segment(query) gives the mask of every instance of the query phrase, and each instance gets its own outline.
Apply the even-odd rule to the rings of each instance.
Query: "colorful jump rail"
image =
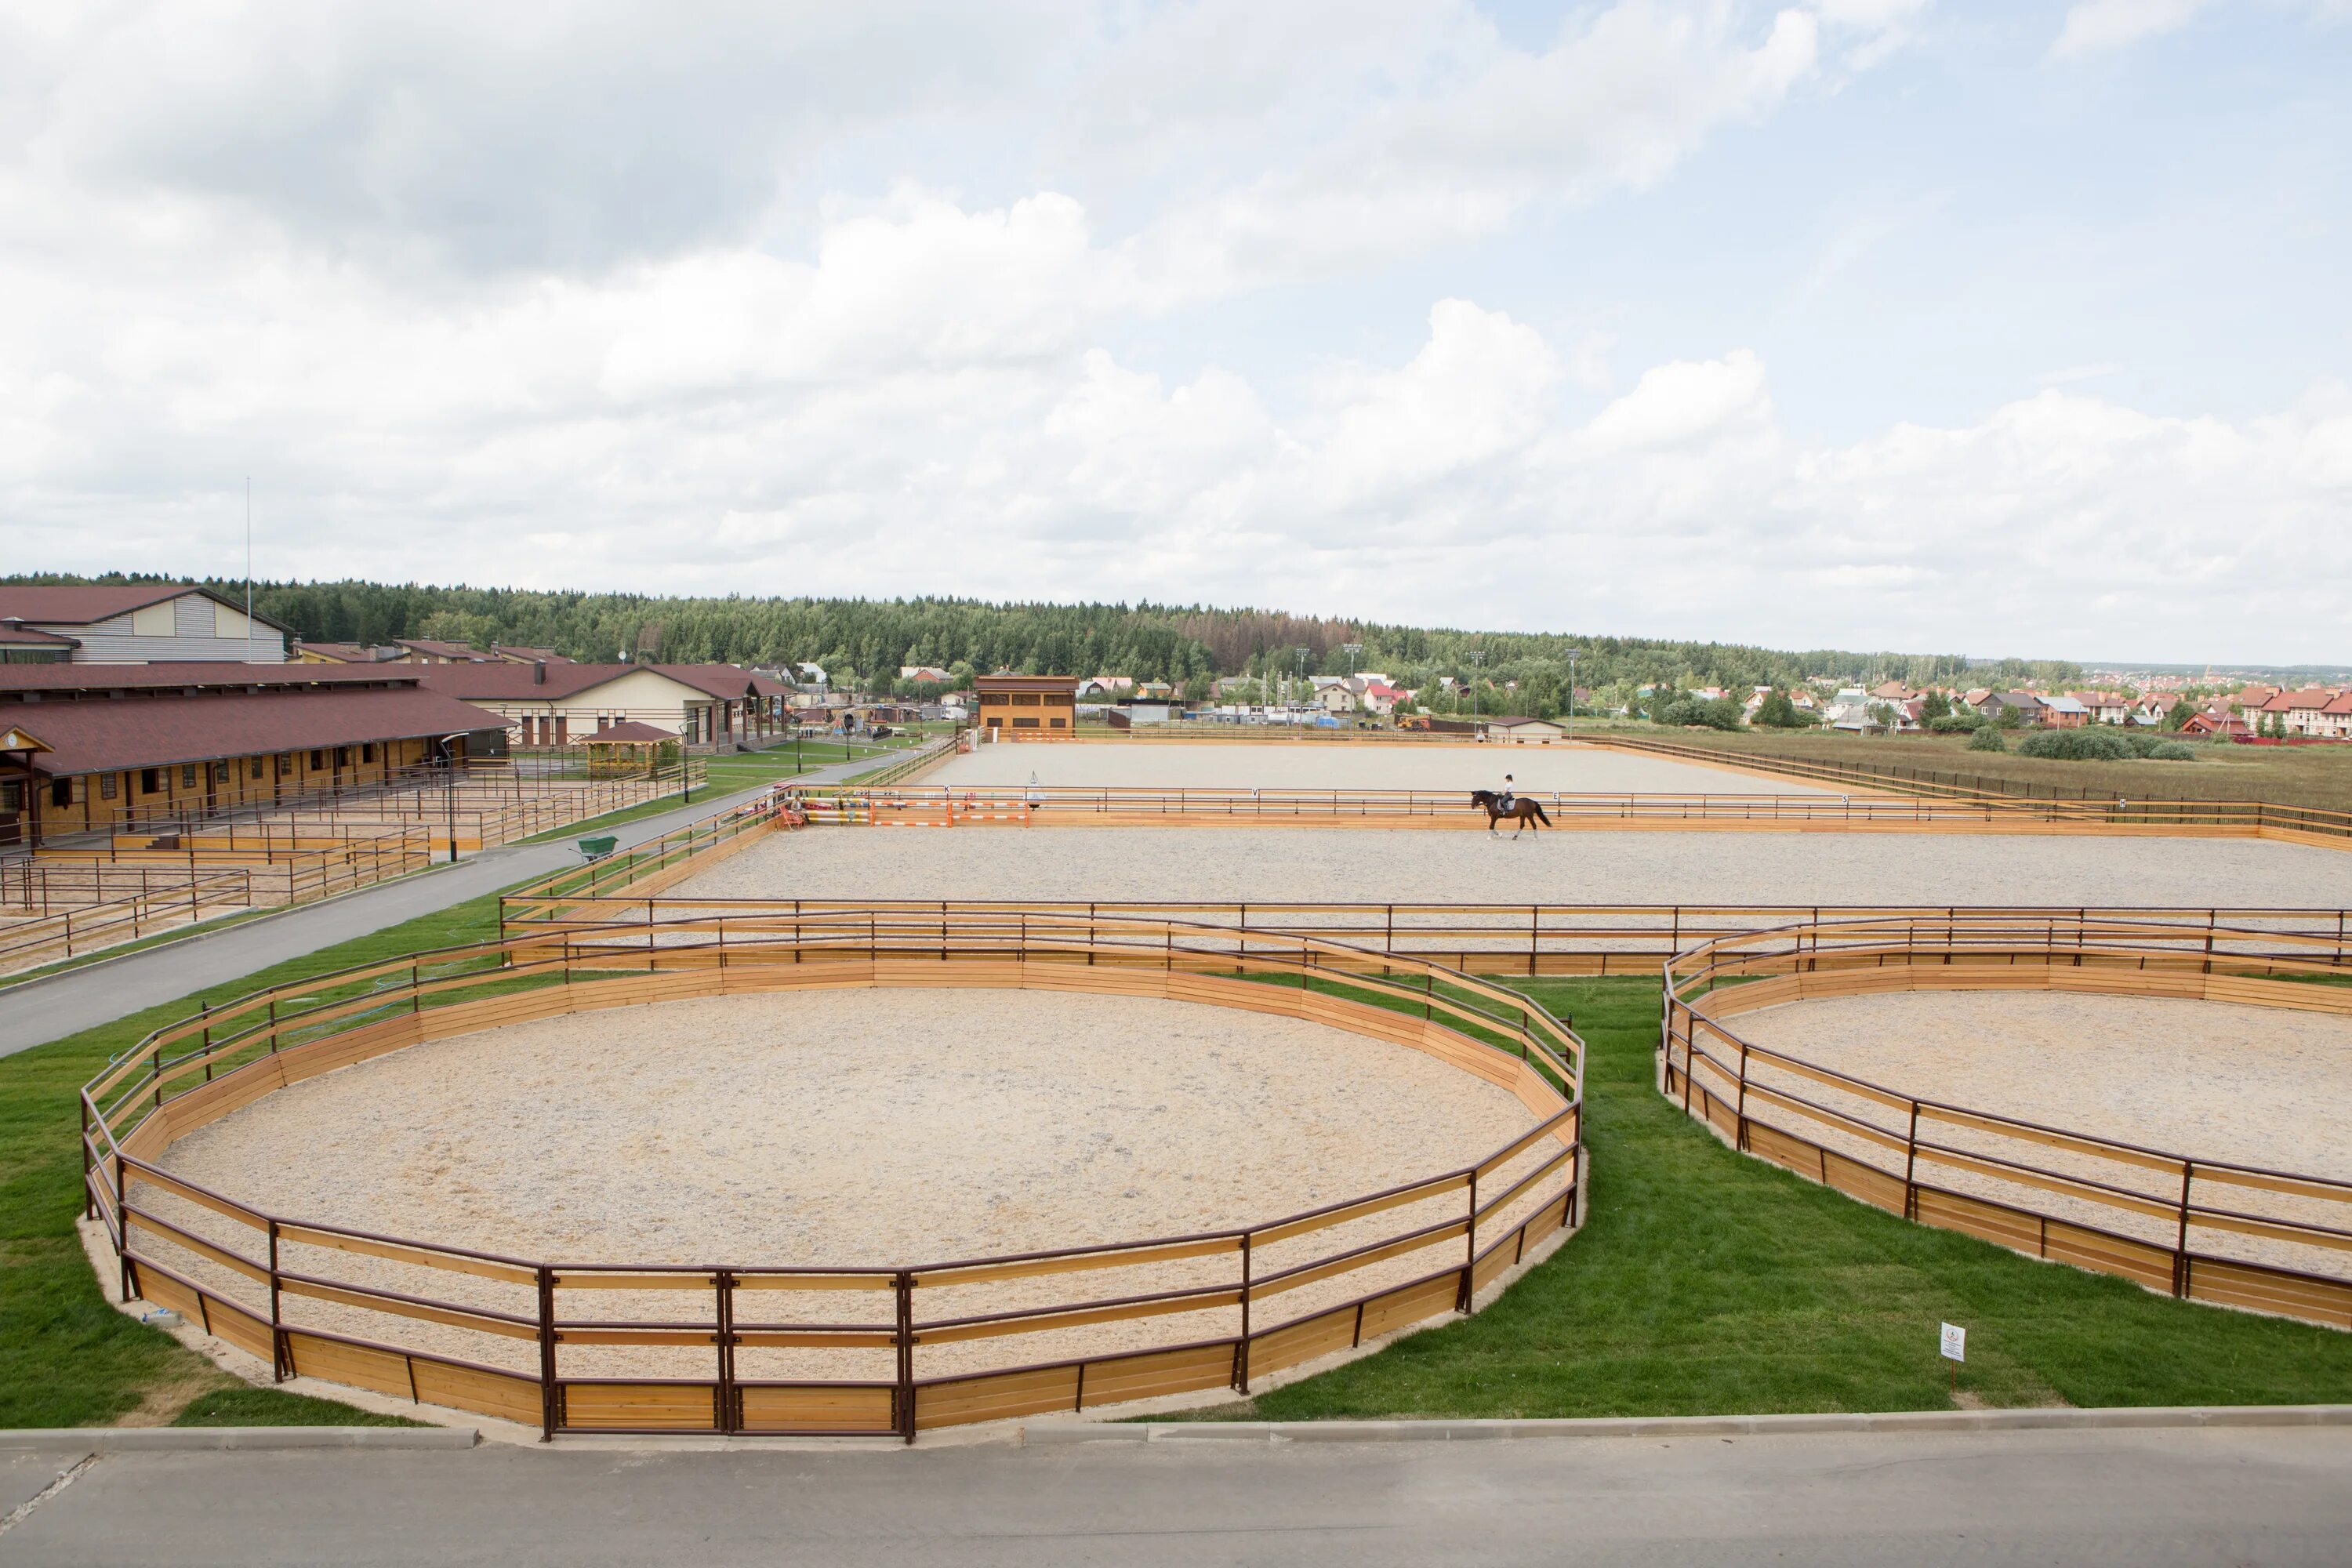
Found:
[[[1234,1388],[1457,1310],[1576,1226],[1580,1190],[1580,1043],[1569,1027],[1512,993],[1435,965],[1308,939],[1236,956],[1214,929],[1105,917],[1034,922],[1014,933],[993,922],[845,911],[810,916],[789,932],[631,952],[546,934],[418,954],[266,989],[150,1035],[81,1092],[87,1207],[113,1245],[124,1293],[171,1307],[276,1371],[564,1431],[885,1436],[1227,1386]],[[1475,1163],[1244,1227],[987,1258],[886,1264],[587,1262],[520,1258],[277,1215],[173,1175],[160,1160],[173,1140],[287,1084],[411,1045],[516,1022],[635,1004],[755,992],[911,985],[1039,989],[1166,997],[1307,1019],[1422,1050],[1516,1093],[1536,1125]],[[1073,1343],[1108,1328],[1145,1343]]]
[[[2028,1255],[2122,1277],[2172,1296],[2352,1328],[2352,1183],[2146,1147],[1912,1095],[1749,1043],[1722,1021],[1744,1011],[1799,1000],[1916,990],[2040,990],[2211,1000],[2352,1016],[2352,988],[2308,982],[2352,975],[2352,951],[2341,932],[2284,932],[2139,918],[1966,916],[1808,923],[1717,939],[1678,954],[1667,964],[1659,1067],[1661,1089],[1731,1145],[1906,1218],[1983,1237]]]

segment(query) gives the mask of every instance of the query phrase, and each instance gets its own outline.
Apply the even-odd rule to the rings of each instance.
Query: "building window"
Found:
[[[1033,717],[1017,717],[1013,721],[1014,728],[1037,728],[1039,722],[1037,719]]]
[[[74,791],[72,778],[58,778],[51,783],[50,803],[53,806],[61,807],[70,806],[73,803]]]
[[[373,743],[363,743],[362,747],[362,760],[363,763],[373,763],[376,760],[376,749]]]
[[[197,783],[196,763],[183,763],[180,770],[180,786],[184,789],[194,789]]]
[[[1043,699],[1041,695],[1036,693],[1018,693],[1011,699],[1015,705],[1034,707],[1042,704]]]
[[[19,780],[0,781],[0,816],[13,816],[21,809],[22,785]]]
[[[152,795],[161,792],[161,769],[150,767],[140,770],[140,794]]]
[[[1067,721],[1060,717],[1053,717],[1048,721],[1048,727],[1056,728],[1064,728],[1067,726]]]
[[[290,752],[278,754],[277,763],[278,774],[280,778],[295,773],[294,754]]]
[[[226,784],[229,782],[230,774],[230,767],[228,762],[222,761],[213,763],[213,779],[215,784]]]
[[[100,775],[100,798],[106,800],[116,799],[118,793],[116,777],[112,773]]]
[[[312,749],[309,753],[309,766],[311,771],[324,771],[326,766],[324,752],[321,749]]]
[[[265,764],[262,756],[257,755],[248,759],[248,775],[251,780],[261,780],[264,776]]]

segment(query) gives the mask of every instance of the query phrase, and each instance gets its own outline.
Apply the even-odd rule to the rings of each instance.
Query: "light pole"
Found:
[[[1571,648],[1565,651],[1570,664],[1570,677],[1567,711],[1568,718],[1567,739],[1573,742],[1573,724],[1577,697],[1576,661],[1582,649]]]
[[[1478,670],[1483,664],[1484,653],[1480,648],[1469,651],[1467,657],[1474,668],[1471,687],[1474,702],[1474,726],[1479,715],[1479,696],[1477,689]]]
[[[445,788],[446,827],[448,845],[448,862],[454,864],[457,858],[455,828],[455,801],[456,759],[453,742],[464,738],[467,732],[450,732],[441,738],[446,773]]]

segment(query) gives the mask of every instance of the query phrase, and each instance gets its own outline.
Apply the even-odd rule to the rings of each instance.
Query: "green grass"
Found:
[[[1935,1326],[1948,1319],[1971,1331],[1962,1389],[1993,1405],[2308,1402],[2352,1400],[2352,1334],[2159,1299],[2122,1281],[2028,1260],[1967,1237],[1906,1224],[1722,1147],[1652,1088],[1658,992],[1653,981],[1530,982],[1529,994],[1573,1020],[1588,1043],[1587,1137],[1595,1166],[1587,1227],[1481,1315],[1410,1339],[1366,1360],[1209,1415],[1289,1418],[1430,1415],[1554,1415],[1933,1408],[1949,1404]],[[196,1010],[193,997],[0,1060],[0,1427],[105,1424],[126,1417],[240,1424],[384,1421],[346,1406],[238,1384],[162,1333],[140,1326],[105,1303],[72,1229],[79,1206],[73,1107],[77,1086],[148,1030]],[[496,899],[486,898],[207,990],[209,1001],[379,958],[493,936]]]
[[[430,1425],[404,1417],[365,1411],[337,1402],[240,1384],[202,1394],[185,1405],[172,1424],[180,1426],[417,1426]]]
[[[107,1425],[131,1415],[169,1419],[191,1398],[224,1400],[239,1424],[378,1420],[348,1407],[260,1389],[247,1389],[162,1332],[142,1327],[105,1302],[73,1227],[81,1210],[75,1106],[79,1086],[148,1031],[194,1013],[200,1000],[222,1002],[262,986],[413,951],[495,937],[498,901],[488,896],[272,968],[223,982],[201,993],[0,1060],[0,1427]]]
[[[2352,1334],[2167,1300],[2123,1281],[2021,1258],[1971,1238],[1906,1223],[1723,1147],[1652,1087],[1659,992],[1650,981],[1531,982],[1526,989],[1558,1012],[1571,1011],[1589,1048],[1586,1134],[1594,1169],[1586,1228],[1480,1315],[1411,1338],[1377,1355],[1211,1414],[1275,1419],[1387,1416],[1552,1416],[1948,1408],[1948,1373],[1937,1352],[1937,1324],[1950,1320],[1970,1330],[1961,1389],[1992,1405],[2291,1403],[2352,1400]]]

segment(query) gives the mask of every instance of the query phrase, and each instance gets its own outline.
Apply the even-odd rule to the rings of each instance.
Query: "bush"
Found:
[[[2146,754],[2152,760],[2171,761],[2194,761],[2198,759],[2197,751],[2188,743],[2176,740],[2159,742],[2152,746]]]
[[[1973,732],[1966,749],[1974,752],[2005,752],[2008,749],[2000,727],[1988,723],[1979,725]]]
[[[2125,736],[2109,729],[2084,728],[2038,731],[2028,736],[2018,747],[2018,754],[2036,758],[2077,761],[2108,761],[2134,759],[2138,753]]]
[[[1702,726],[1731,731],[1742,727],[1743,716],[1741,705],[1728,698],[1709,700],[1688,696],[1669,702],[1654,712],[1654,721],[1666,726]]]
[[[1971,714],[1947,713],[1930,719],[1927,726],[1932,733],[1974,732],[1986,726],[1986,721],[1980,715]]]

